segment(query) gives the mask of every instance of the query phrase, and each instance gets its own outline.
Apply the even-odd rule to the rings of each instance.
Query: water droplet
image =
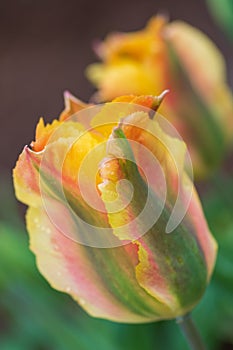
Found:
[[[80,298],[79,301],[80,305],[84,305],[86,303],[84,299]]]
[[[68,286],[68,288],[67,286],[65,290],[67,290],[65,291],[69,293],[71,290],[72,289]]]
[[[58,277],[61,276],[61,272],[59,271],[56,272],[56,273]]]
[[[56,244],[54,244],[53,247],[55,251],[58,251],[59,250],[59,246]]]
[[[179,264],[183,264],[183,260],[182,257],[178,256],[177,259],[177,260]]]

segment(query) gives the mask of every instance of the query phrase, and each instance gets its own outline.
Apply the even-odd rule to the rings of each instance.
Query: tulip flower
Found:
[[[24,148],[14,170],[14,186],[18,199],[29,206],[26,217],[27,227],[30,237],[30,246],[35,255],[39,270],[55,289],[70,294],[91,316],[127,323],[140,323],[173,318],[186,314],[199,302],[209,282],[214,266],[216,254],[216,243],[209,230],[196,192],[184,168],[184,161],[186,149],[184,142],[165,133],[158,121],[156,111],[163,97],[141,96],[125,96],[99,107],[88,106],[66,93],[66,108],[58,120],[46,125],[42,119],[38,123],[34,142]],[[178,196],[183,215],[178,222],[173,220],[173,228],[167,233],[168,223],[174,208]],[[101,233],[100,229],[106,230],[106,235]],[[166,193],[162,190],[165,183]]]
[[[167,97],[161,109],[161,113],[167,117],[174,125],[186,143],[192,158],[195,175],[200,178],[205,177],[218,166],[231,144],[233,137],[233,101],[231,92],[226,82],[225,62],[220,52],[211,40],[199,30],[181,21],[168,22],[163,16],[158,16],[151,19],[145,29],[131,33],[119,33],[111,34],[102,42],[95,47],[98,55],[102,62],[90,65],[87,70],[88,78],[97,86],[98,90],[94,97],[98,101],[108,101],[118,96],[126,94],[149,94],[156,95],[165,89],[169,89],[171,93]]]

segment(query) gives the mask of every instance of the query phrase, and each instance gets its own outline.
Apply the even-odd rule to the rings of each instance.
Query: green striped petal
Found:
[[[100,170],[103,181],[100,187],[102,198],[108,211],[108,217],[115,234],[121,239],[133,240],[138,246],[139,263],[136,267],[136,276],[139,284],[152,296],[171,309],[170,318],[183,314],[192,309],[200,299],[204,292],[213,269],[216,253],[216,244],[208,229],[196,192],[193,190],[190,203],[182,221],[170,234],[166,234],[166,227],[172,212],[173,201],[174,188],[171,188],[175,181],[168,181],[168,196],[158,219],[146,232],[147,222],[150,218],[163,204],[159,195],[152,187],[147,184],[137,165],[138,158],[134,158],[133,152],[129,139],[133,139],[135,134],[139,135],[133,130],[136,126],[132,128],[131,134],[126,137],[123,130],[128,127],[128,118],[126,122],[122,121],[119,127],[114,129],[109,141],[111,145],[108,160],[103,163]],[[126,203],[128,199],[126,190],[121,191],[117,190],[117,182],[123,180],[130,182],[134,190],[132,198]],[[183,169],[183,196],[185,197],[190,189],[187,185],[189,181]],[[143,218],[140,214],[149,199],[150,203],[150,209]],[[168,171],[166,159],[170,156],[164,152],[163,157],[163,170]],[[150,147],[158,152],[158,142]],[[172,173],[167,173],[168,178],[175,178]],[[114,171],[117,176],[109,175]],[[122,205],[119,210],[119,200]],[[177,140],[174,141],[176,146]]]

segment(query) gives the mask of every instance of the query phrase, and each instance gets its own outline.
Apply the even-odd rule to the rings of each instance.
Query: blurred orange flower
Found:
[[[152,17],[144,30],[130,33],[117,33],[108,35],[105,41],[96,46],[96,52],[103,62],[90,65],[87,70],[88,78],[99,88],[94,98],[98,101],[107,101],[124,94],[134,94],[138,95],[147,94],[158,95],[165,89],[169,89],[170,93],[167,97],[161,109],[161,113],[172,122],[187,144],[192,158],[195,175],[203,177],[209,174],[222,160],[233,138],[233,103],[232,94],[226,83],[226,74],[224,60],[220,52],[211,40],[199,30],[181,21],[167,22],[166,18],[162,16]]]

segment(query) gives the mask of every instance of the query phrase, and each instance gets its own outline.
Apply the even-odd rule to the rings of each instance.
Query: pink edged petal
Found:
[[[36,256],[38,266],[40,271],[55,289],[68,293],[89,313],[93,316],[110,319],[115,321],[135,323],[136,322],[148,322],[154,320],[159,319],[161,313],[166,319],[166,314],[169,315],[167,308],[151,297],[139,286],[135,277],[135,265],[137,262],[137,245],[131,245],[110,249],[90,248],[77,243],[63,235],[51,222],[43,209],[35,208],[30,207],[28,211],[27,216],[27,225],[30,236],[30,245],[32,250]]]
[[[36,167],[38,168],[41,160],[42,154],[41,152],[37,153],[33,151],[26,145],[18,160],[15,168],[13,172],[13,176],[16,196],[19,200],[28,205],[32,204],[37,207],[41,202],[40,194],[39,181],[39,176],[38,171]]]

